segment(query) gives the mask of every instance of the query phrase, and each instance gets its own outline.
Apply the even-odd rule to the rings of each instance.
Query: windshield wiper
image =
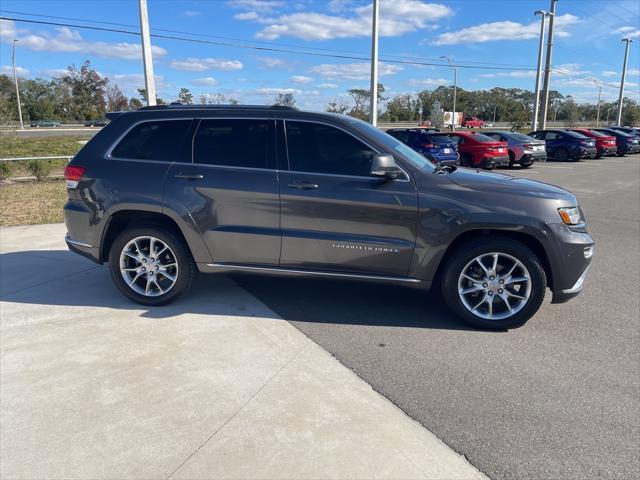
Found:
[[[451,173],[458,169],[457,168],[456,166],[450,163],[446,162],[440,162],[438,163],[437,163],[433,171],[434,174],[440,174]]]

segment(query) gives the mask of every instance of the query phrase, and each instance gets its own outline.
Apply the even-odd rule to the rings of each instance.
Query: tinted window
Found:
[[[341,130],[327,125],[305,122],[286,121],[286,132],[290,169],[295,171],[358,176],[370,176],[371,162],[375,152],[363,143],[351,135]]]
[[[490,137],[483,134],[475,133],[477,134],[473,134],[473,137],[476,141],[484,143],[491,142],[495,142],[496,140]]]
[[[185,135],[191,123],[191,119],[185,120],[153,121],[141,123],[131,129],[113,150],[110,156],[118,158],[167,161],[185,161],[190,162],[191,158],[183,159],[178,158],[181,150]]]
[[[603,137],[607,136],[607,135],[598,131],[592,130],[590,130],[591,134],[595,136],[596,137]]]
[[[559,138],[559,134],[556,132],[547,132],[545,136],[545,139],[548,140],[555,140]]]
[[[503,138],[500,134],[492,133],[487,133],[483,135],[490,137],[495,140],[502,141],[503,139]]]
[[[409,140],[409,136],[408,132],[390,132],[388,133],[402,142],[407,144]]]
[[[511,138],[515,140],[515,141],[524,142],[528,142],[532,140],[533,139],[529,136],[517,132],[514,132],[510,133]]]
[[[464,137],[458,136],[452,136],[451,138],[454,142],[458,144],[462,144],[466,142],[465,141]]]
[[[454,140],[450,137],[446,135],[433,135],[433,134],[428,136],[428,138],[431,142],[435,144],[439,144],[454,143]]]
[[[565,138],[567,137],[571,137],[575,139],[581,139],[583,140],[589,138],[579,133],[571,131],[564,131],[563,134]]]
[[[236,119],[210,119],[201,121],[194,142],[194,162],[202,164],[254,168],[267,168],[269,152],[274,143],[273,134],[273,121],[266,120]]]

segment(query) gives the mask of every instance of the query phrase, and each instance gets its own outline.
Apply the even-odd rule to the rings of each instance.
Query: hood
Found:
[[[461,187],[480,192],[502,193],[545,198],[550,199],[565,200],[571,203],[577,202],[574,195],[562,188],[541,182],[522,178],[518,178],[502,174],[482,172],[466,168],[459,168],[447,176],[451,181]]]

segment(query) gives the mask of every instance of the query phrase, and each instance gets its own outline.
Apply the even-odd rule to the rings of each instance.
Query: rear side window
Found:
[[[477,134],[473,134],[473,137],[476,141],[484,143],[492,142],[496,141],[495,139],[483,134],[475,133]]]
[[[201,121],[194,139],[194,163],[222,166],[253,168],[268,168],[269,156],[274,150],[274,120],[252,119],[209,119]]]
[[[286,121],[286,132],[290,169],[294,171],[356,176],[370,176],[371,163],[375,153],[372,149],[350,134],[331,126],[307,122]]]
[[[429,137],[428,138],[432,143],[437,144],[443,144],[454,143],[453,139],[447,135],[437,135],[431,134],[427,136]]]
[[[183,159],[179,158],[182,151],[182,146],[188,129],[191,123],[191,119],[183,120],[151,121],[141,123],[132,128],[111,152],[112,157],[127,159],[165,161],[183,161],[190,162],[191,158]]]

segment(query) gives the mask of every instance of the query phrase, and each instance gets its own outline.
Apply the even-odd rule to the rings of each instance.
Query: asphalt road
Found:
[[[300,280],[242,276],[235,279],[245,288],[360,375],[376,389],[494,479],[609,478],[625,479],[640,478],[640,308],[639,300],[640,260],[640,156],[569,163],[536,164],[530,171],[513,170],[513,174],[560,185],[574,192],[583,204],[596,245],[596,252],[583,294],[568,304],[551,306],[548,294],[541,311],[523,328],[505,332],[489,332],[470,329],[446,311],[435,295],[394,287],[321,280]]]

